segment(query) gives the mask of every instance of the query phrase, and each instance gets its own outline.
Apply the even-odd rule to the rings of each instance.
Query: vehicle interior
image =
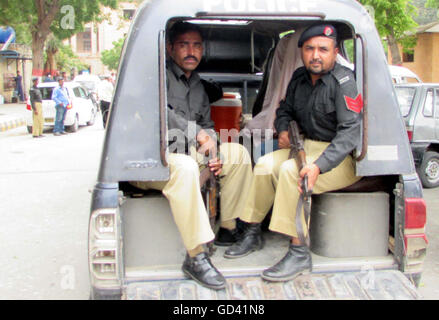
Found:
[[[276,48],[281,39],[316,22],[312,19],[288,20],[283,19],[260,20],[256,17],[245,19],[209,19],[205,18],[189,21],[198,24],[203,31],[204,47],[204,57],[197,70],[203,79],[220,83],[224,93],[240,93],[233,98],[241,99],[242,111],[245,119],[241,126],[246,126],[245,122],[257,116],[264,108],[263,103],[270,77],[270,68]],[[332,241],[337,248],[332,252],[344,251],[344,255],[336,254],[325,256],[325,248],[313,247],[313,267],[315,272],[346,271],[360,270],[367,265],[371,265],[378,269],[395,269],[397,265],[391,252],[392,248],[394,217],[394,199],[393,190],[398,180],[398,175],[385,177],[369,177],[354,188],[341,191],[352,195],[352,204],[342,209],[350,213],[356,211],[358,207],[366,207],[364,215],[346,225],[352,232],[335,228],[326,236],[339,239]],[[120,187],[125,199],[121,207],[121,211],[125,276],[128,281],[181,279],[181,265],[186,253],[181,241],[166,199],[156,190],[145,191],[137,189],[126,182],[120,182]],[[265,228],[264,234],[265,244],[264,249],[237,260],[223,259],[224,247],[213,247],[212,262],[226,276],[258,276],[261,270],[270,266],[285,255],[288,244],[288,237],[270,232]],[[355,33],[349,25],[339,22],[333,22],[339,36],[340,53],[347,64],[354,68],[360,90],[362,86],[362,75],[361,58],[355,53],[359,42],[353,40]],[[371,243],[363,245],[364,250],[353,249],[356,236],[361,237],[373,229],[373,234],[370,238]],[[325,221],[311,218],[311,242],[313,242],[313,233]],[[340,210],[340,204],[334,204],[329,210]],[[320,202],[313,199],[313,206],[318,207]],[[168,28],[178,19],[168,21]],[[370,200],[364,200],[364,193],[369,195]],[[339,234],[349,234],[343,239]],[[287,51],[284,60],[289,58]]]

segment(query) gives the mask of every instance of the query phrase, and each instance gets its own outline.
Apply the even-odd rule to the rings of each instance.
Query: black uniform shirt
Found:
[[[33,109],[35,109],[35,107],[34,103],[37,102],[42,102],[42,95],[40,89],[34,86],[30,88],[30,100],[32,108]]]
[[[324,75],[313,85],[309,74],[305,67],[300,68],[294,73],[287,90],[286,99],[280,105],[276,112],[275,127],[278,133],[288,130],[290,120],[296,120],[307,139],[332,142],[315,162],[322,173],[328,172],[342,162],[344,158],[356,148],[360,141],[361,114],[362,102],[361,97],[357,92],[357,88],[354,76],[351,70],[336,63],[332,71]]]
[[[200,130],[203,129],[214,137],[214,131],[208,129],[214,129],[214,124],[211,118],[209,99],[199,76],[196,72],[192,72],[191,76],[188,80],[179,66],[175,64],[171,59],[167,63],[167,92],[168,114],[168,129],[178,129],[184,132],[190,143],[193,143],[192,139],[196,137]],[[194,122],[195,126],[195,136],[191,137],[191,135],[188,131],[188,121]]]

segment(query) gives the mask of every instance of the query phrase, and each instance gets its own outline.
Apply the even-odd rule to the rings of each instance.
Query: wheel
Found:
[[[426,188],[433,188],[439,186],[439,153],[432,151],[427,151],[424,155],[424,157],[420,167],[417,170],[423,186]]]
[[[30,133],[31,135],[33,128],[32,126],[27,126],[27,130],[29,134]]]
[[[87,122],[87,126],[91,126],[93,125],[95,121],[97,111],[96,113],[96,111],[92,111],[92,115],[91,119]]]
[[[76,115],[75,120],[75,121],[71,126],[67,127],[68,131],[71,132],[76,132],[78,130],[79,126],[79,122],[78,115]]]

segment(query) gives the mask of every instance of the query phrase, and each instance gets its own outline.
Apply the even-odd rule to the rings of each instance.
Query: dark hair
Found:
[[[175,23],[174,23],[170,29],[168,35],[168,41],[173,45],[177,37],[188,32],[198,32],[202,37],[202,33],[201,30],[197,25],[183,21],[179,21]]]

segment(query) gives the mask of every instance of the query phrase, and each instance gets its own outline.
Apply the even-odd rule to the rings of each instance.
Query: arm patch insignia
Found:
[[[355,99],[354,97],[354,99],[347,96],[344,96],[345,101],[346,103],[347,109],[352,111],[356,113],[360,113],[363,108],[363,101],[361,93],[360,95],[359,93]]]

